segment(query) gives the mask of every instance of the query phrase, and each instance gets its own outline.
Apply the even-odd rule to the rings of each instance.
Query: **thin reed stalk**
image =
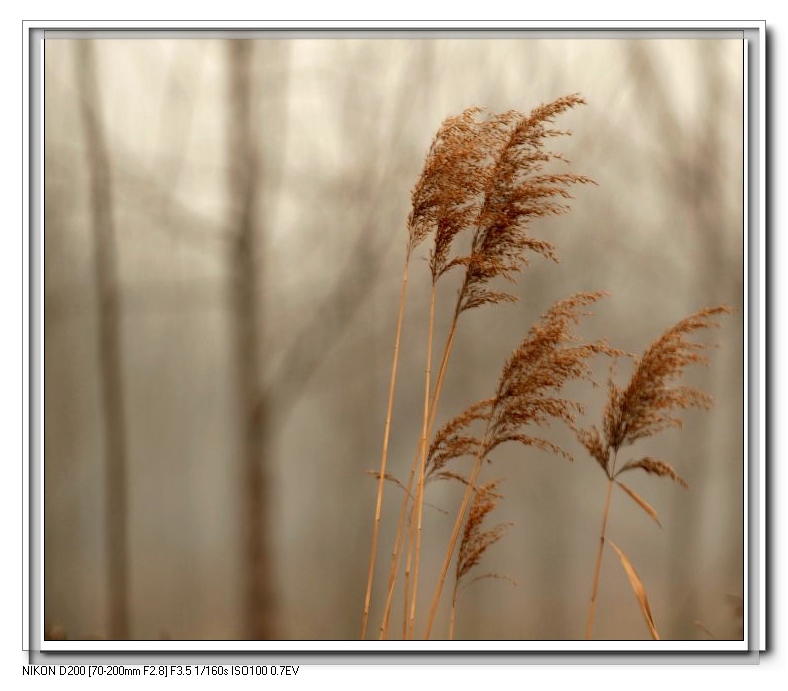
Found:
[[[607,493],[603,512],[603,516],[599,544],[597,550],[592,590],[589,607],[586,629],[586,639],[590,640],[592,635],[601,566],[607,525],[610,509],[614,481],[609,478],[607,489]]]
[[[405,258],[397,322],[395,342],[391,373],[381,461],[372,540],[366,591],[362,621],[360,639],[365,640],[368,623],[376,557],[386,473],[392,414],[403,322],[406,302],[410,253]]]
[[[457,606],[458,592],[458,585],[456,582],[452,593],[452,597],[450,613],[448,635],[448,640],[454,640],[455,633]]]
[[[379,635],[379,640],[385,640],[388,635],[389,624],[397,573],[406,542],[402,538],[402,531],[409,502],[403,501],[400,511],[396,533],[390,561],[389,580]],[[410,495],[418,461],[421,456],[417,453],[414,458],[408,481],[405,490],[406,498]],[[407,576],[410,566],[406,565],[405,609],[406,613],[408,600],[407,591]],[[406,622],[407,617],[403,617]]]
[[[423,417],[423,425],[421,437],[421,459],[418,471],[418,485],[415,505],[416,519],[415,547],[412,592],[410,606],[410,615],[408,629],[409,639],[413,636],[417,603],[421,542],[423,526],[422,522],[423,516],[424,478],[428,447],[430,408],[431,374],[432,349],[435,313],[436,288],[433,281],[430,300],[429,324],[424,398]]]
[[[452,531],[431,603],[425,631],[425,639],[429,639],[436,616],[439,602],[457,542],[474,489],[482,466],[490,428],[490,422],[488,421],[481,447],[475,458],[473,468],[467,482],[466,488]]]
[[[404,575],[403,596],[402,631],[402,640],[409,640],[409,621],[410,623],[409,615],[411,574],[413,554],[412,546],[415,539],[414,530],[415,532],[415,524],[412,520],[412,513],[408,523],[408,548]]]
[[[472,134],[479,108],[467,109],[461,116],[447,118],[442,124],[432,142],[422,172],[412,192],[412,209],[408,219],[408,243],[406,257],[406,269],[415,248],[425,240],[437,225],[439,214],[447,209],[454,209],[454,223],[449,226],[456,233],[464,217],[462,213],[457,213],[456,209],[466,206],[468,191],[457,188],[457,180],[462,179],[464,169],[475,160],[467,143]],[[367,595],[362,626],[362,638],[366,630],[377,548],[377,538],[383,491],[382,486],[386,476],[385,469],[390,429],[390,411],[393,404],[393,389],[395,377],[395,363],[391,380],[387,419],[387,428],[384,434],[384,448],[379,479],[375,526],[373,530],[373,545],[368,572]],[[407,485],[397,532],[397,544],[401,538],[404,514],[410,499],[416,460]],[[395,571],[394,576],[390,575],[390,584],[381,632],[381,638],[386,636]],[[402,315],[404,311],[405,288],[403,280],[403,295],[401,299],[395,362],[397,357]],[[399,550],[395,544],[394,555]],[[392,562],[399,560],[393,557]]]
[[[389,581],[384,606],[384,612],[380,628],[380,640],[385,640],[387,636],[397,575],[404,548],[403,529],[409,504],[403,500],[398,520],[390,562]],[[439,399],[458,324],[458,312],[455,317],[448,333],[434,391],[430,403],[430,411],[428,425],[428,438],[433,430],[437,409],[437,403]],[[410,498],[413,483],[421,456],[421,447],[414,454],[412,465],[405,488],[405,496]],[[405,586],[405,606],[407,612],[409,565],[406,565]]]
[[[436,233],[435,247],[432,252],[431,261],[433,298],[437,279],[445,272],[450,248],[454,237],[469,224],[475,213],[474,196],[479,194],[484,177],[478,173],[487,155],[484,145],[487,141],[479,135],[480,124],[477,119],[481,109],[469,108],[460,115],[448,118],[443,122],[430,147],[422,173],[412,193],[412,208],[408,224],[411,237],[425,238],[434,229]],[[423,506],[423,493],[411,504],[412,485],[427,444],[420,439],[426,434],[428,440],[434,419],[435,396],[430,400],[429,382],[425,382],[425,399],[422,432],[409,477],[399,518],[390,567],[389,584],[381,629],[381,639],[387,636],[393,593],[403,548],[401,542],[406,539],[403,529],[407,508],[411,506],[410,520],[412,525],[414,506]],[[453,341],[453,333],[449,338],[442,358],[438,381],[442,384],[448,357],[449,341]],[[429,357],[431,361],[432,337],[435,305],[431,305],[431,322],[429,338]],[[413,550],[408,546],[409,560]]]

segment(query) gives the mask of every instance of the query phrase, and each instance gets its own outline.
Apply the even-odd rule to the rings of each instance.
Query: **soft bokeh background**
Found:
[[[688,491],[661,479],[631,476],[631,485],[660,512],[662,530],[622,493],[615,495],[608,535],[625,550],[643,579],[662,638],[707,639],[701,625],[720,639],[742,638],[737,602],[743,592],[743,306],[743,41],[736,40],[311,39],[283,40],[46,40],[45,52],[45,620],[68,638],[235,639],[265,635],[280,639],[355,639],[360,627],[377,482],[366,473],[379,465],[410,195],[432,137],[442,119],[471,105],[523,110],[576,91],[588,101],[559,120],[573,134],[554,145],[599,185],[575,188],[571,214],[535,224],[532,232],[557,244],[560,266],[536,259],[515,288],[520,302],[474,310],[462,318],[437,424],[492,393],[504,358],[552,301],[582,290],[610,292],[581,329],[588,338],[605,337],[622,349],[639,353],[667,327],[701,307],[727,303],[738,311],[708,336],[719,344],[709,369],[691,372],[688,381],[713,393],[715,409],[685,414],[685,427],[644,441],[634,453],[668,459],[691,484]],[[518,581],[483,580],[462,592],[457,635],[466,639],[582,639],[605,492],[605,476],[566,431],[554,426],[549,437],[576,453],[574,464],[522,446],[500,450],[487,476],[504,477],[505,500],[490,518],[516,523],[482,565]],[[404,480],[418,438],[429,287],[425,244],[412,267],[390,451],[391,470]],[[608,550],[603,566],[595,636],[607,639],[644,639],[649,635],[621,566]],[[432,509],[427,514],[423,593],[430,593],[452,519]],[[376,630],[400,493],[387,487],[371,629]],[[438,338],[446,331],[457,285],[449,275],[440,291]],[[600,418],[606,391],[577,388],[593,423]],[[450,510],[458,500],[457,488],[434,486],[427,501]],[[121,462],[126,477],[110,489],[107,480]],[[250,497],[256,463],[264,494]]]

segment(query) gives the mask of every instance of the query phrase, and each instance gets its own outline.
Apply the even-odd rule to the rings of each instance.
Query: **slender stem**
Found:
[[[460,509],[459,509],[450,540],[445,554],[444,561],[432,600],[429,616],[425,633],[425,639],[429,639],[430,634],[435,618],[439,601],[451,561],[460,533],[467,508],[482,466],[480,457],[477,457],[477,461],[472,471]]]
[[[407,498],[410,493],[411,482],[409,482],[406,491],[406,498],[402,506],[398,523],[398,528],[391,557],[389,580],[383,618],[381,623],[380,630],[379,639],[384,641],[387,637],[395,582],[398,568],[403,549],[403,542],[400,538],[403,520],[407,507]],[[414,469],[412,474],[416,474]]]
[[[391,557],[388,588],[383,618],[380,629],[380,640],[384,640],[387,635],[396,578],[404,548],[403,527],[417,466],[421,456],[421,447],[414,455],[412,466],[405,490],[405,496],[401,509]],[[430,406],[429,431],[433,428],[441,391],[457,328],[459,314],[456,312],[447,337],[435,387]]]
[[[402,505],[398,522],[397,533],[395,537],[394,546],[392,550],[388,586],[383,616],[380,628],[379,640],[384,640],[387,638],[394,588],[398,569],[404,546],[401,538],[402,528],[410,494],[410,490],[412,485],[412,478],[415,473],[415,466],[411,472],[411,477],[405,491],[405,498]],[[414,467],[416,462],[414,458]]]
[[[414,534],[415,524],[412,519],[412,508],[408,518],[408,551],[405,568],[404,577],[403,617],[402,624],[402,639],[406,641],[409,637],[409,611],[408,609],[410,601],[410,579],[412,564],[412,548],[414,541]]]
[[[430,429],[431,409],[436,407],[430,405],[432,348],[434,325],[436,290],[434,281],[431,292],[427,356],[425,379],[423,422],[421,440],[421,458],[418,476],[417,496],[414,508],[417,516],[416,527],[412,595],[410,610],[409,637],[413,637],[417,602],[421,541],[423,526],[422,522],[423,516],[424,479]]]
[[[431,403],[429,424],[428,431],[428,437],[433,427],[436,416],[444,379],[453,345],[458,323],[458,317],[454,318],[446,342],[441,362]]]
[[[405,495],[401,508],[391,558],[389,576],[389,581],[383,617],[380,629],[380,640],[386,640],[388,630],[396,578],[404,548],[405,539],[402,534],[405,517],[410,500],[413,481],[420,455],[417,451],[414,457],[408,481],[405,490]]]
[[[586,641],[591,639],[593,627],[600,572],[607,525],[610,509],[612,493],[614,482],[614,476],[612,471],[608,478],[608,483],[599,542],[597,551],[595,568],[586,629]],[[613,468],[615,468],[615,458],[614,456]]]
[[[459,581],[455,579],[455,583],[453,589],[449,624],[448,640],[454,640],[454,635],[456,618],[458,591]]]
[[[360,638],[365,640],[369,614],[378,539],[388,452],[393,404],[401,337],[406,299],[406,292],[408,279],[409,253],[405,260],[397,322],[397,326],[388,400],[377,497],[367,584]]]
[[[476,488],[476,484],[483,464],[483,460],[486,454],[487,441],[492,415],[488,420],[482,444],[476,456],[474,466],[469,477],[462,503],[458,512],[446,552],[440,574],[433,597],[431,605],[425,633],[425,639],[429,639],[430,633],[436,616],[438,604],[453,555],[471,498]]]

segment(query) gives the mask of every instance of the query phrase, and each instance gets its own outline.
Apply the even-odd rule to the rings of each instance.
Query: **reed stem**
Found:
[[[434,623],[441,594],[463,523],[472,496],[483,464],[492,415],[487,424],[483,441],[476,455],[474,466],[469,477],[462,503],[458,512],[446,552],[443,563],[430,608],[429,616],[425,632],[425,640],[429,639],[432,627]]]
[[[373,533],[366,592],[360,637],[363,641],[366,636],[374,574],[381,513],[387,462],[393,404],[401,337],[405,308],[408,278],[409,258],[409,252],[405,259],[401,292],[398,314],[396,334],[385,425],[376,508],[373,526]]]
[[[380,640],[385,640],[387,636],[396,578],[404,548],[403,527],[417,466],[421,457],[421,447],[414,455],[412,466],[405,489],[405,494],[398,521],[398,525],[391,557],[388,588],[382,621],[380,629]],[[435,387],[430,404],[430,414],[428,430],[428,437],[434,425],[440,395],[457,328],[459,313],[456,313],[446,340]]]
[[[608,477],[607,493],[604,508],[600,538],[597,550],[595,568],[586,629],[586,640],[591,640],[593,627],[598,589],[606,530],[610,509],[614,479],[612,473]],[[614,458],[613,467],[615,467],[615,456]]]
[[[431,432],[430,428],[431,408],[436,407],[430,405],[432,348],[434,325],[436,290],[434,281],[431,292],[427,356],[425,379],[423,422],[421,441],[421,458],[418,477],[418,483],[415,507],[416,517],[415,549],[413,578],[412,597],[410,606],[409,637],[412,638],[414,631],[416,607],[417,603],[421,541],[423,526],[423,507],[425,471],[429,436]]]

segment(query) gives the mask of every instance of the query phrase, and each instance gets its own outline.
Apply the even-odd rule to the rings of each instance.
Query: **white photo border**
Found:
[[[479,664],[491,654],[502,653],[518,662],[536,663],[548,654],[562,653],[562,661],[581,660],[588,664],[588,653],[627,654],[626,662],[662,662],[651,655],[660,652],[665,661],[691,653],[716,661],[714,653],[736,654],[739,661],[752,663],[752,656],[767,649],[766,582],[766,337],[766,160],[766,29],[764,21],[660,22],[641,21],[629,22],[333,22],[31,22],[23,22],[24,94],[23,219],[24,309],[23,474],[23,649],[47,662],[77,653],[98,657],[104,665],[129,653],[163,664],[161,654],[194,653],[203,661],[227,659],[227,653],[237,653],[232,662],[262,653],[277,661],[308,655],[316,661],[343,652],[341,664],[391,662],[390,652],[400,656],[427,653],[429,659],[455,663],[457,654],[480,653]],[[745,641],[451,641],[404,642],[392,641],[45,641],[43,618],[43,417],[44,393],[43,220],[43,107],[44,103],[43,44],[49,31],[61,38],[91,36],[143,37],[196,36],[212,38],[252,35],[261,37],[315,34],[382,37],[387,35],[425,37],[449,31],[491,38],[544,36],[623,37],[685,36],[740,33],[745,45],[745,255],[745,448],[748,458],[745,480]]]

